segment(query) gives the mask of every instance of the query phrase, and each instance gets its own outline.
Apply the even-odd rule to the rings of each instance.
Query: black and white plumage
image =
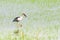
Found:
[[[17,22],[21,21],[24,17],[27,17],[27,15],[23,13],[22,16],[14,18],[13,22]]]

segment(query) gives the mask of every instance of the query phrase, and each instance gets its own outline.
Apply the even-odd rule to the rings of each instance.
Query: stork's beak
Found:
[[[27,16],[24,12],[22,15],[26,17],[27,17]]]

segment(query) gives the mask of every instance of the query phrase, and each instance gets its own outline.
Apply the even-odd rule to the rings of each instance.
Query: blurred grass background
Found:
[[[60,0],[0,0],[0,40],[59,40],[60,38],[59,39],[60,34],[59,30],[60,32]],[[14,24],[12,21],[16,16],[20,16],[24,11],[26,13],[28,17],[21,22],[23,24],[23,28],[21,29],[22,31],[23,33],[24,31],[23,36],[22,38],[20,33],[17,37],[13,32],[17,29],[16,28],[15,22]]]

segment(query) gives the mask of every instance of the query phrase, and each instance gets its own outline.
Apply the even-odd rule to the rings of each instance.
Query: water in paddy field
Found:
[[[44,1],[40,0],[37,0],[33,1],[35,0],[27,1],[28,0],[24,1],[20,0],[22,1],[16,0],[17,1],[12,0],[14,1],[2,1],[0,0],[1,1],[0,4],[0,33],[1,35],[6,34],[7,35],[9,33],[14,31],[15,29],[16,31],[16,25],[17,27],[16,23],[12,22],[15,17],[20,16],[21,16],[22,13],[25,13],[27,16],[27,18],[24,18],[21,22],[21,23],[23,27],[22,29],[26,35],[34,37],[32,36],[35,36],[35,33],[39,34],[38,35],[39,40],[47,40],[45,39],[50,40],[55,40],[59,39],[58,36],[60,32],[59,33],[60,27],[60,1],[59,0],[49,1],[45,0],[47,1],[42,0]]]

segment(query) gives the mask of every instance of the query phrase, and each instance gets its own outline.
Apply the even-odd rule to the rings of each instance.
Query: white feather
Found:
[[[24,18],[22,17],[21,17],[16,20],[20,20],[20,21]]]

